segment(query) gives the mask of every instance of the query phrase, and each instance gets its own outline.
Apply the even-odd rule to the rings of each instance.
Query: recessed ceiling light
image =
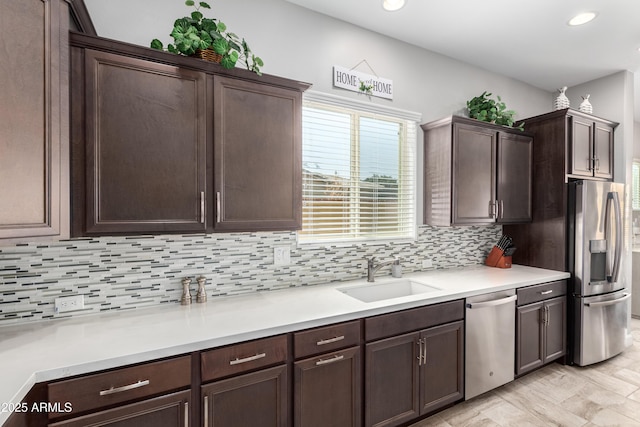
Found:
[[[597,13],[593,12],[586,12],[577,15],[571,19],[568,23],[568,25],[572,26],[576,26],[585,24],[593,20],[597,15]]]
[[[383,8],[388,11],[396,11],[402,8],[405,4],[405,0],[383,0]]]

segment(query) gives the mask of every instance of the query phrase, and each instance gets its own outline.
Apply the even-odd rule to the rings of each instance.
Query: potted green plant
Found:
[[[514,117],[516,113],[512,110],[508,110],[504,102],[502,101],[500,96],[497,96],[497,101],[489,97],[493,94],[484,91],[481,95],[473,98],[466,103],[469,113],[469,117],[479,120],[509,127],[513,127],[515,122]],[[524,130],[524,122],[521,122],[516,128],[520,130]]]
[[[264,64],[261,58],[254,55],[244,38],[240,39],[236,34],[228,31],[226,25],[217,19],[205,18],[200,9],[211,9],[209,4],[202,1],[197,4],[194,0],[185,0],[186,5],[194,8],[190,15],[176,20],[170,35],[174,40],[174,44],[167,45],[167,51],[178,54],[193,56],[199,55],[203,51],[213,51],[216,57],[215,62],[219,62],[222,67],[229,69],[234,68],[239,59],[245,63],[247,69],[261,75],[260,69]],[[158,38],[151,41],[151,47],[155,49],[164,50],[163,44]]]

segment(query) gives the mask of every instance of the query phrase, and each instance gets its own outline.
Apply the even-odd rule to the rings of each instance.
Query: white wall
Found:
[[[466,100],[487,90],[500,95],[510,108],[515,109],[521,118],[549,111],[551,106],[550,93],[518,81],[491,73],[446,57],[308,10],[282,0],[217,0],[210,3],[214,9],[204,11],[206,17],[217,18],[225,22],[230,30],[246,38],[255,53],[262,57],[265,62],[264,72],[312,83],[314,90],[350,97],[366,98],[354,93],[332,88],[332,65],[340,65],[350,69],[365,58],[378,76],[394,80],[394,101],[372,98],[373,102],[422,113],[424,121],[435,120],[464,108]],[[159,38],[166,44],[172,40],[169,36],[174,20],[191,12],[181,0],[85,0],[97,30],[101,36],[147,46],[153,38]],[[357,69],[372,74],[364,64]]]

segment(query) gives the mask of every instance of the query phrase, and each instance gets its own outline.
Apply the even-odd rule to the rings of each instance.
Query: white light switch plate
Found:
[[[432,268],[433,266],[432,260],[428,259],[424,259],[423,261],[422,259],[422,267],[423,269],[428,268]]]
[[[285,265],[289,265],[291,261],[290,260],[290,248],[287,246],[282,246],[278,247],[274,247],[274,265],[279,266]]]

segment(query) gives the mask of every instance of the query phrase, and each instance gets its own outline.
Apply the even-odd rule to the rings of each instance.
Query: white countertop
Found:
[[[570,273],[513,265],[509,270],[477,266],[408,274],[403,277],[431,285],[442,290],[366,304],[335,289],[367,283],[365,279],[354,281],[262,292],[240,296],[209,298],[208,303],[183,306],[176,304],[55,320],[41,321],[0,327],[0,405],[20,402],[35,383],[141,362],[298,330],[497,291],[568,278]],[[385,276],[378,276],[375,283],[401,280]],[[0,411],[0,423],[4,423],[10,414]]]

